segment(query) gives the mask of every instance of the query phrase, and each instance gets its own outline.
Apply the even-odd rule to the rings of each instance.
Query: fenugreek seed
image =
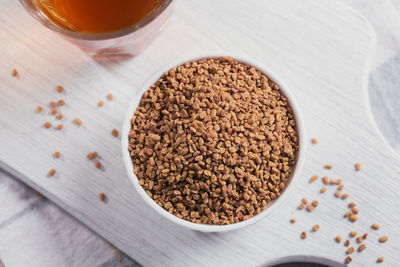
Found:
[[[107,95],[108,100],[111,101],[113,100],[113,93],[112,95],[111,93]]]
[[[356,243],[362,243],[364,240],[362,236],[358,236],[360,237],[357,237],[356,241],[358,242]]]
[[[74,121],[75,124],[79,126],[83,125],[82,124],[82,122],[79,118],[75,118]]]
[[[40,106],[39,105],[36,109],[37,112],[40,113],[43,111],[43,108]]]
[[[322,176],[322,181],[324,185],[328,185],[329,184],[329,180],[328,177],[324,176],[323,178]]]
[[[56,119],[61,120],[63,118],[63,114],[59,113],[56,117]]]
[[[308,202],[309,201],[305,198],[302,198],[302,202],[303,204],[307,204]]]
[[[383,243],[387,242],[388,238],[387,236],[382,236],[379,238],[379,242]]]
[[[104,193],[99,193],[99,196],[100,200],[104,202],[106,197]]]
[[[315,138],[312,138],[311,140],[312,144],[317,144],[318,142],[319,141]]]
[[[304,209],[304,204],[300,204],[298,207],[299,211],[300,210]]]
[[[379,225],[374,223],[374,224],[371,225],[371,228],[375,230],[377,230],[381,227]]]
[[[339,243],[342,241],[342,238],[339,234],[338,236],[336,236],[335,240],[338,244]]]
[[[344,216],[345,217],[349,217],[353,214],[352,213],[351,211],[347,212],[346,212]]]
[[[51,169],[48,174],[48,176],[54,176],[56,172],[56,170],[55,169]]]
[[[377,259],[377,263],[382,263],[384,261],[384,257],[380,257]]]
[[[289,221],[293,224],[296,223],[296,219],[294,218],[293,218]]]
[[[119,135],[119,134],[118,130],[114,129],[112,130],[112,134],[116,139]]]
[[[301,238],[304,239],[306,239],[307,235],[305,232],[302,232],[301,234]]]
[[[356,231],[352,231],[348,234],[352,237],[354,237],[358,234],[357,233]]]
[[[312,231],[314,232],[318,231],[320,226],[317,224],[313,226]]]
[[[312,200],[312,205],[315,207],[319,206],[318,205],[318,203],[315,199],[313,202]]]
[[[363,238],[364,240],[367,239],[368,234],[366,233],[364,233]]]
[[[58,130],[61,130],[62,129],[64,125],[63,124],[59,124],[57,127]]]
[[[56,115],[58,113],[58,109],[56,108],[54,108],[50,111],[51,115]]]
[[[56,158],[60,158],[61,154],[61,153],[57,151],[55,152],[54,153],[54,157]]]
[[[314,206],[311,204],[310,203],[307,207],[307,211],[311,212],[312,211],[314,210]]]
[[[340,191],[344,189],[344,185],[342,184],[341,183],[338,187],[338,191],[339,189]]]
[[[345,263],[348,264],[352,262],[352,258],[349,256],[347,256],[345,260]]]
[[[344,243],[344,246],[348,247],[350,245],[350,241],[348,240],[347,239]]]
[[[356,215],[352,214],[352,216],[351,214],[349,218],[351,222],[353,222],[357,221],[358,217]]]
[[[56,108],[57,107],[57,103],[53,101],[52,100],[49,104],[52,108]]]
[[[58,93],[62,93],[64,90],[65,89],[61,86],[59,84],[56,88],[56,89]]]
[[[341,198],[343,199],[347,199],[348,198],[348,194],[346,193],[344,194],[342,194]]]
[[[310,184],[311,183],[318,179],[318,177],[319,176],[316,175],[312,176],[309,180]]]
[[[326,169],[332,169],[332,165],[330,164],[325,164],[324,167]]]
[[[320,190],[320,193],[325,193],[326,191],[326,187],[322,187]]]
[[[15,77],[19,76],[19,74],[17,70],[15,69],[13,69],[12,72],[12,76]]]
[[[102,164],[98,161],[95,162],[95,167],[99,169],[102,167]]]
[[[361,169],[361,164],[360,163],[356,163],[355,166],[356,171],[360,171]]]
[[[98,104],[99,107],[102,107],[104,105],[104,101],[99,101]]]
[[[339,198],[341,197],[341,195],[340,191],[336,191],[335,194],[336,197]]]
[[[348,206],[350,207],[348,208],[353,208],[357,205],[353,202],[352,202],[351,203],[350,202]]]
[[[366,249],[366,245],[365,244],[361,244],[358,248],[358,251],[361,252]]]
[[[355,250],[353,246],[352,246],[348,248],[346,252],[347,255],[348,253],[348,255],[353,253]]]
[[[46,128],[49,128],[53,125],[49,122],[46,122],[42,125]]]
[[[353,208],[351,211],[352,213],[357,215],[358,213],[358,209],[357,208]]]

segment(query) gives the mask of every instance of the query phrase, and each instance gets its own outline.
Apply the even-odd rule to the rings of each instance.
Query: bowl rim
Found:
[[[142,199],[158,213],[165,218],[177,224],[193,230],[204,232],[223,232],[238,229],[252,224],[273,213],[283,202],[287,200],[297,181],[302,169],[304,162],[306,146],[305,137],[305,130],[301,112],[296,100],[287,86],[270,68],[248,56],[242,55],[236,53],[220,52],[211,52],[198,54],[194,56],[181,58],[167,65],[160,68],[152,74],[140,87],[129,104],[123,123],[121,139],[122,156],[127,173],[136,190]],[[211,58],[219,58],[222,57],[229,57],[242,63],[248,64],[260,71],[280,86],[280,90],[287,99],[290,107],[292,108],[296,123],[296,128],[299,140],[299,149],[296,156],[296,161],[292,173],[290,174],[289,181],[284,190],[278,198],[270,202],[266,208],[258,214],[244,221],[226,225],[218,225],[198,224],[181,219],[170,213],[160,206],[145,192],[133,170],[133,164],[128,150],[129,140],[128,135],[131,128],[131,119],[142,97],[143,93],[149,89],[162,75],[171,69],[192,61]]]

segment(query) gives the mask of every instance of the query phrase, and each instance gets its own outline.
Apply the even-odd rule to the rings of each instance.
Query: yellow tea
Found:
[[[142,20],[156,10],[165,0],[36,0],[36,4],[51,21],[62,27],[75,32],[84,33],[106,33],[122,29],[130,26]]]

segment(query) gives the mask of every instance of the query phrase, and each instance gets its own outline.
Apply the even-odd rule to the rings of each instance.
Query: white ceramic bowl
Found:
[[[168,66],[163,67],[148,78],[146,82],[140,88],[130,104],[123,124],[123,128],[121,138],[123,160],[129,177],[142,199],[154,210],[162,216],[179,225],[195,230],[205,232],[223,232],[241,228],[254,223],[267,216],[280,206],[287,198],[294,186],[303,164],[306,142],[305,143],[304,126],[299,108],[293,96],[284,82],[273,73],[270,68],[247,57],[233,54],[223,53],[213,54],[208,54],[200,55],[176,61]],[[130,120],[133,116],[135,111],[139,104],[143,94],[147,90],[166,72],[173,68],[190,61],[194,61],[206,58],[218,58],[225,56],[229,56],[238,61],[252,66],[259,70],[279,85],[282,93],[286,96],[295,116],[296,123],[299,140],[299,150],[297,154],[296,162],[286,187],[280,197],[270,202],[266,208],[262,212],[247,220],[237,223],[226,225],[217,225],[197,224],[178,218],[161,207],[148,195],[139,183],[137,177],[134,173],[134,167],[128,149],[129,140],[128,135],[131,128]]]

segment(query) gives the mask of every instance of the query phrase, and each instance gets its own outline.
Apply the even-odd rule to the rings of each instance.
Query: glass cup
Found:
[[[173,0],[165,0],[156,10],[139,22],[126,28],[112,32],[102,33],[81,33],[72,31],[64,28],[58,25],[51,20],[46,15],[34,2],[36,0],[20,0],[25,9],[36,19],[48,28],[60,34],[66,39],[80,48],[91,56],[97,56],[118,55],[125,54],[134,56],[140,53],[156,36],[166,25],[173,10]]]

